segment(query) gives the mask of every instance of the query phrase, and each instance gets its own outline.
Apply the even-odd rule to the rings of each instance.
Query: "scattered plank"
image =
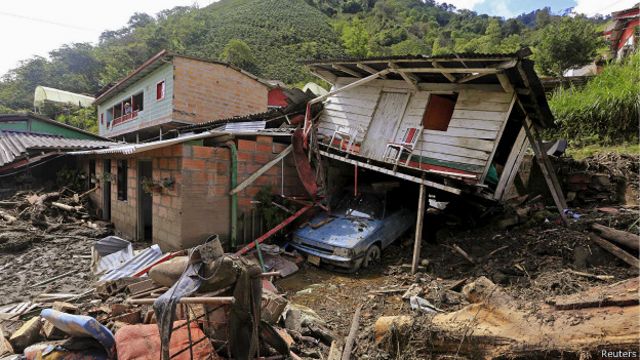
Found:
[[[601,247],[628,264],[640,270],[640,263],[638,259],[617,246],[593,233],[589,234],[590,239]]]
[[[16,221],[17,219],[17,218],[3,211],[0,211],[0,217],[2,217],[7,224],[10,224]]]
[[[638,251],[640,250],[640,236],[628,232],[615,229],[595,223],[591,227],[598,232],[600,236],[610,241],[616,242],[617,244],[622,245],[628,248]]]
[[[356,310],[353,317],[349,333],[345,341],[344,349],[342,355],[342,360],[347,360],[351,359],[351,354],[356,337],[359,326],[360,316],[362,305],[360,305]]]

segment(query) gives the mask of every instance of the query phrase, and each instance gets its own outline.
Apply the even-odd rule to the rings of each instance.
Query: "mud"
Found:
[[[579,221],[566,228],[550,223],[544,223],[532,228],[518,228],[507,231],[496,231],[493,227],[459,232],[454,228],[424,234],[422,256],[429,264],[414,275],[410,275],[410,268],[402,265],[411,263],[413,239],[407,236],[385,250],[381,264],[355,274],[339,274],[307,264],[297,273],[276,283],[281,290],[287,293],[290,300],[314,309],[340,337],[347,335],[353,314],[358,305],[363,304],[359,339],[356,351],[359,359],[388,358],[388,354],[380,351],[373,343],[372,326],[380,316],[412,315],[417,322],[412,340],[415,344],[405,356],[417,355],[424,341],[415,340],[422,335],[428,336],[429,320],[432,315],[411,310],[407,299],[401,299],[405,289],[415,284],[413,290],[445,312],[458,310],[469,304],[460,291],[462,285],[484,275],[503,288],[517,303],[542,302],[549,297],[577,293],[598,285],[610,284],[636,276],[637,272],[601,249],[590,241],[585,230],[594,220],[626,231],[638,217],[638,211],[623,210],[617,215],[604,215],[593,209],[585,212]],[[613,276],[610,280],[602,281],[574,274],[571,270],[578,270],[592,274]],[[477,263],[472,264],[453,249],[454,244],[465,250]],[[428,218],[426,228],[434,220]]]

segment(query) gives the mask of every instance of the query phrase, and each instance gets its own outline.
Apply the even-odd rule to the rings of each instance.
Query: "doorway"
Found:
[[[151,241],[153,232],[152,229],[152,196],[149,190],[145,189],[143,185],[145,181],[152,181],[152,160],[138,160],[138,217],[139,221],[138,234],[138,239],[145,241]]]
[[[111,160],[103,160],[103,211],[102,216],[103,220],[107,221],[111,221]]]
[[[392,141],[396,130],[403,115],[409,99],[409,94],[400,92],[382,92],[363,142],[361,154],[366,157],[378,160],[382,160],[387,144]]]

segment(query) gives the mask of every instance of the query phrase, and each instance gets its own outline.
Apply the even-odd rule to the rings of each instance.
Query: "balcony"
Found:
[[[138,110],[134,110],[134,111],[128,114],[115,118],[111,123],[111,128],[113,128],[113,127],[132,120],[136,118],[137,117],[139,112]]]

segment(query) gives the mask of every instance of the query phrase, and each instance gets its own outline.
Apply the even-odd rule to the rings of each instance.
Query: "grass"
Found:
[[[636,138],[639,131],[638,123],[640,103],[640,53],[636,53],[628,58],[625,63],[607,65],[604,70],[581,89],[575,88],[564,89],[559,88],[548,101],[556,119],[560,136],[578,141],[585,138],[598,138],[598,144],[616,144]]]
[[[626,143],[619,145],[604,146],[602,145],[588,145],[581,147],[575,148],[569,147],[567,150],[567,154],[578,160],[580,160],[597,154],[604,153],[631,154],[640,154],[640,144],[636,143]]]

